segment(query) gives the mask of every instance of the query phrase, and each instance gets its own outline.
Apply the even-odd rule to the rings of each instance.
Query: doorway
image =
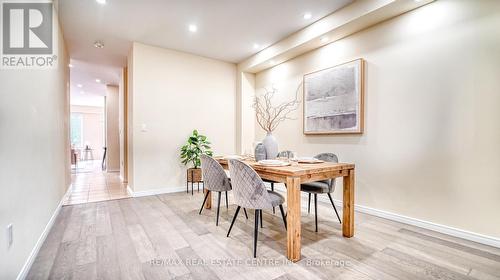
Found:
[[[102,201],[129,197],[127,190],[127,183],[123,178],[123,155],[121,151],[125,149],[122,143],[122,129],[125,124],[123,118],[126,108],[122,103],[125,91],[123,70],[91,64],[79,61],[72,60],[70,71],[70,149],[72,181],[71,190],[65,201],[65,205]]]

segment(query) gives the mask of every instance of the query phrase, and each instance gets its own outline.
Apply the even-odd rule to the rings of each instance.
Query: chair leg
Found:
[[[310,210],[311,198],[311,193],[309,193],[308,196],[308,214],[310,214]]]
[[[203,209],[207,199],[209,195],[210,191],[207,191],[205,195],[205,197],[203,201],[203,203],[200,209],[199,214],[201,215]]]
[[[314,200],[315,212],[315,232],[318,232],[318,224],[317,209],[317,195],[315,192],[314,196]]]
[[[271,191],[274,191],[274,183],[273,182],[269,183],[271,184]],[[275,214],[275,207],[273,207],[273,214]]]
[[[218,197],[217,212],[216,222],[216,226],[218,226],[219,217],[220,207],[221,196],[221,192],[218,192]]]
[[[229,236],[231,231],[236,219],[241,207],[239,206],[238,206],[235,213],[233,218],[229,229],[227,235],[228,238]]]
[[[255,219],[254,236],[254,258],[256,258],[257,244],[258,237],[258,233],[259,215],[259,210],[257,209],[255,209]]]
[[[283,207],[283,205],[279,205],[280,210],[283,220],[285,228],[286,230],[287,228],[287,223],[284,210]]]
[[[245,215],[247,220],[248,220],[248,215],[246,209],[247,208],[243,208],[244,212]]]
[[[228,209],[228,193],[226,190],[225,194],[226,202],[226,209]]]
[[[260,211],[260,220],[261,228],[263,228],[263,215],[262,210],[258,210]]]
[[[341,219],[335,206],[332,198],[330,193],[327,193],[331,203],[338,219],[340,224],[342,223]]]

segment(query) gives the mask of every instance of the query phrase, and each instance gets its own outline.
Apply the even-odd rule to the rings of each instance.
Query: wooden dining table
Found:
[[[301,257],[301,184],[304,183],[334,178],[343,177],[343,211],[342,230],[343,236],[348,238],[354,236],[354,198],[355,176],[355,165],[347,163],[333,163],[329,162],[315,163],[301,163],[293,162],[288,166],[272,167],[262,165],[252,159],[249,158],[242,160],[250,166],[264,179],[285,184],[287,192],[287,258],[294,262],[299,261]],[[228,169],[228,160],[222,157],[214,157],[225,169]],[[211,208],[211,197],[210,193],[204,208]]]

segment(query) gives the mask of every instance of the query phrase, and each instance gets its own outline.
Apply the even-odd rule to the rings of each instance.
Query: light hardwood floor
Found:
[[[64,206],[29,273],[28,279],[359,279],[500,279],[500,249],[482,245],[399,223],[356,212],[355,236],[349,239],[342,237],[341,228],[330,205],[319,201],[319,233],[314,233],[314,215],[304,208],[302,212],[303,253],[302,260],[292,264],[285,259],[286,235],[279,212],[274,216],[271,211],[264,212],[264,228],[260,229],[257,259],[252,259],[253,211],[249,211],[248,221],[241,211],[230,237],[225,236],[236,206],[222,207],[220,225],[215,227],[215,206],[210,210],[204,209],[202,215],[197,214],[203,198],[201,193],[189,194],[178,193]],[[302,205],[308,206],[304,199]]]

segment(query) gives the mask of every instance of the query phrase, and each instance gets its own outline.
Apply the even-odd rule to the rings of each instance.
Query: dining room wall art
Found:
[[[364,59],[358,59],[352,61],[304,75],[303,88],[304,99],[303,122],[303,130],[304,134],[359,134],[363,133],[364,119],[364,110],[363,106],[364,90]]]

